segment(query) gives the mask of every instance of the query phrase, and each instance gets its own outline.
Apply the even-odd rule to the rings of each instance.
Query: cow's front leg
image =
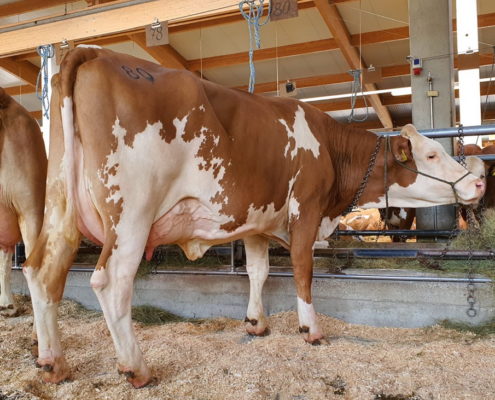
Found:
[[[0,315],[7,317],[12,317],[18,315],[18,310],[14,303],[14,301],[11,289],[11,277],[12,257],[12,253],[0,250]]]
[[[251,236],[244,239],[246,254],[246,268],[249,276],[250,284],[250,293],[246,321],[246,331],[252,335],[262,336],[268,334],[268,327],[267,320],[264,314],[262,299],[262,289],[268,275],[269,269],[268,244],[269,240],[261,236]]]
[[[303,335],[305,341],[314,344],[318,344],[323,335],[319,327],[315,311],[312,302],[312,295],[311,290],[313,270],[313,245],[315,240],[318,223],[318,219],[313,210],[308,210],[308,214],[301,213],[301,217],[294,220],[291,225],[291,258],[293,265],[297,296],[297,306],[299,321],[299,330]]]
[[[115,249],[112,244],[105,243],[102,253],[103,256],[106,247],[113,248],[110,256],[106,262],[101,257],[98,263],[99,269],[95,270],[91,278],[91,284],[103,311],[106,322],[112,337],[117,355],[117,368],[119,373],[124,375],[135,388],[141,388],[153,381],[150,371],[145,362],[134,333],[131,317],[131,304],[133,293],[133,281],[141,259],[147,237],[147,233],[140,241],[136,236],[125,238],[120,235],[118,244]],[[134,230],[129,230],[129,235],[135,235]],[[143,229],[146,233],[150,230]]]

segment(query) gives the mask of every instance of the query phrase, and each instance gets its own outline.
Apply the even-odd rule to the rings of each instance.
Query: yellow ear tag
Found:
[[[494,168],[491,172],[491,176],[495,176],[495,170]]]
[[[407,161],[408,159],[407,155],[406,155],[404,150],[403,149],[400,155],[401,157],[400,161],[403,162]]]

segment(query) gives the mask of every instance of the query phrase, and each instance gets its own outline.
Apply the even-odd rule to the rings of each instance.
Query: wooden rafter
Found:
[[[329,4],[327,0],[315,0],[315,4],[326,24],[336,41],[344,57],[349,65],[353,69],[364,69],[366,66],[355,47],[352,45],[350,35],[335,5]],[[379,95],[375,94],[367,97],[370,104],[374,109],[378,117],[385,128],[391,128],[393,125],[390,114],[385,106],[381,102]],[[376,85],[367,83],[363,85],[366,91],[371,91],[376,90]]]
[[[187,61],[170,45],[157,46],[151,47],[147,47],[146,42],[146,38],[144,33],[139,33],[135,34],[129,35],[129,38],[143,49],[162,65],[169,68],[186,69],[187,65]]]
[[[153,18],[161,20],[171,20],[186,19],[192,15],[214,16],[219,14],[219,10],[227,10],[232,11],[236,9],[236,5],[230,0],[183,0],[174,2],[167,0],[157,0],[141,4],[125,5],[121,8],[109,9],[101,9],[98,13],[88,14],[87,11],[69,13],[61,19],[49,19],[43,23],[37,23],[21,29],[15,29],[16,25],[12,26],[13,30],[5,31],[0,34],[0,54],[4,55],[24,52],[43,44],[59,42],[64,39],[71,40],[80,40],[139,28],[152,22]],[[93,9],[105,7],[105,5],[91,7]]]
[[[25,81],[28,84],[32,86],[36,86],[36,80],[40,69],[28,61],[17,61],[10,58],[0,58],[0,68],[1,68],[18,77]]]
[[[67,3],[67,0],[21,0],[19,1],[12,2],[0,6],[0,17],[4,17],[9,16],[16,15],[37,10],[51,7]]]
[[[36,88],[31,85],[21,85],[23,86],[19,86],[4,88],[5,92],[11,96],[14,96],[24,94],[29,94],[34,92]]]

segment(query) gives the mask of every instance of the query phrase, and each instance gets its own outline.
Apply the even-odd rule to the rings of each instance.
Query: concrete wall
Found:
[[[352,323],[380,326],[401,327],[419,327],[431,325],[440,320],[445,319],[477,323],[485,321],[495,316],[495,303],[492,284],[478,284],[476,292],[478,316],[472,319],[467,316],[466,283],[428,283],[408,282],[362,281],[320,278],[314,280],[313,289],[316,311]],[[203,318],[222,316],[244,319],[248,301],[249,282],[247,276],[163,275],[151,275],[147,278],[136,280],[135,285],[134,305],[148,304],[165,309],[181,316]],[[296,309],[296,299],[293,279],[289,277],[269,277],[264,289],[264,303],[267,314]],[[91,272],[70,272],[68,277],[65,296],[75,300],[92,309],[100,309],[96,297],[89,285]],[[27,294],[27,285],[21,271],[13,271],[13,287],[16,292]],[[392,271],[394,275],[419,275],[418,271]],[[365,273],[391,274],[390,269]],[[351,273],[364,273],[361,271],[347,271]]]

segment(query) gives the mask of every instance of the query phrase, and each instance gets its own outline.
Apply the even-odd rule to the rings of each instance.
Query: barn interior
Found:
[[[259,20],[260,48],[256,47],[255,35],[240,11],[238,3],[230,0],[201,1],[131,0],[0,0],[0,85],[39,121],[46,136],[48,124],[44,112],[43,88],[47,81],[43,72],[45,66],[48,74],[57,70],[61,58],[68,49],[78,45],[96,45],[145,59],[169,68],[188,69],[204,79],[232,88],[248,91],[250,76],[255,79],[254,92],[264,96],[289,96],[310,103],[341,123],[379,132],[396,131],[411,122],[421,129],[440,129],[448,127],[490,125],[495,122],[495,3],[489,0],[456,1],[440,0],[308,0],[271,2],[274,10],[286,9],[281,19],[266,19],[270,3],[265,0]],[[228,274],[242,261],[242,252],[221,249],[212,255],[214,262],[229,265]],[[471,139],[479,145],[486,146],[495,141],[490,132]],[[151,43],[145,32],[156,33],[167,37],[166,44]],[[44,45],[54,44],[54,57],[48,57]],[[452,152],[457,151],[450,138],[443,143]],[[249,48],[253,48],[254,68],[250,68]],[[429,213],[421,229],[431,229]],[[443,244],[432,250],[438,257],[442,255]],[[157,258],[180,257],[164,253],[157,252]],[[341,249],[340,258],[349,258],[349,251]],[[418,258],[417,248],[407,257]],[[244,13],[251,2],[245,2]],[[194,263],[189,269],[199,268]]]

